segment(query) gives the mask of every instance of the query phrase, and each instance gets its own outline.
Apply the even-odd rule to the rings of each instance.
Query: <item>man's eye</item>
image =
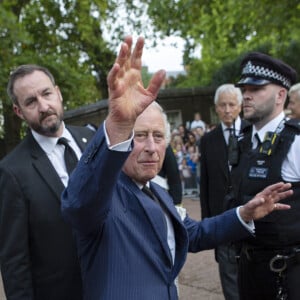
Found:
[[[154,136],[154,140],[158,142],[162,141],[164,139],[164,135],[162,134],[155,134]]]
[[[29,99],[25,102],[25,106],[29,107],[34,105],[35,101],[34,99]]]
[[[138,140],[141,140],[146,139],[147,135],[146,133],[138,132],[137,134],[136,132],[134,138]]]

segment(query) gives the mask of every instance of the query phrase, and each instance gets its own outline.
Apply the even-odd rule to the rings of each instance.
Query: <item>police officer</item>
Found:
[[[283,62],[262,53],[252,52],[245,56],[241,64],[241,77],[236,85],[241,88],[243,96],[243,115],[252,125],[245,128],[239,143],[241,151],[238,165],[232,171],[232,179],[235,185],[237,205],[245,203],[260,190],[272,183],[282,180],[292,182],[294,194],[283,202],[290,204],[293,208],[288,211],[274,211],[268,216],[255,223],[256,235],[242,242],[238,274],[240,298],[252,300],[285,299],[293,300],[300,299],[300,286],[299,282],[300,270],[300,144],[300,126],[299,121],[285,119],[284,108],[289,88],[296,80],[296,74],[295,70]]]

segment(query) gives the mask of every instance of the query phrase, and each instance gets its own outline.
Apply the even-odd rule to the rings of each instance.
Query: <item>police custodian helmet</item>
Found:
[[[236,86],[241,87],[245,85],[264,85],[272,83],[282,86],[287,89],[288,89],[296,82],[297,78],[297,74],[295,70],[291,67],[280,60],[271,57],[265,54],[258,52],[251,52],[245,56],[241,63],[241,77]]]

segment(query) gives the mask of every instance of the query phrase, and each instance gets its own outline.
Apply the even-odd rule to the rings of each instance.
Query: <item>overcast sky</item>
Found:
[[[167,71],[183,71],[184,69],[182,64],[183,48],[183,42],[180,38],[176,37],[171,37],[164,39],[162,43],[155,48],[149,49],[147,47],[147,39],[145,42],[146,44],[143,53],[143,65],[148,66],[150,72],[154,72],[160,69],[164,69]],[[172,44],[177,43],[177,48]]]

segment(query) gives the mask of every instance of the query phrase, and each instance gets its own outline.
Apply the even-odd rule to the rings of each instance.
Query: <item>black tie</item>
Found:
[[[254,133],[256,134],[254,135],[257,141],[257,147],[255,148],[259,148],[261,145],[262,144],[260,139],[258,133]]]
[[[142,191],[152,199],[159,204],[160,204],[159,200],[158,199],[151,190],[150,188],[145,185],[144,187],[143,185]]]
[[[238,162],[238,140],[234,133],[234,129],[232,128],[227,128],[227,130],[229,130],[228,147],[228,161],[231,166],[233,166],[237,164]]]
[[[145,185],[141,190],[147,195],[155,202],[160,205],[160,206],[162,210],[163,213],[165,211],[160,201],[159,200],[151,190],[150,188]],[[164,225],[164,229],[166,230],[167,233],[167,222],[165,216],[164,216],[162,220],[163,220]]]
[[[76,166],[78,162],[77,156],[72,148],[68,143],[67,139],[63,137],[62,137],[58,139],[57,143],[65,146],[64,154],[64,158],[66,166],[67,171],[69,175],[70,175],[73,170]]]

